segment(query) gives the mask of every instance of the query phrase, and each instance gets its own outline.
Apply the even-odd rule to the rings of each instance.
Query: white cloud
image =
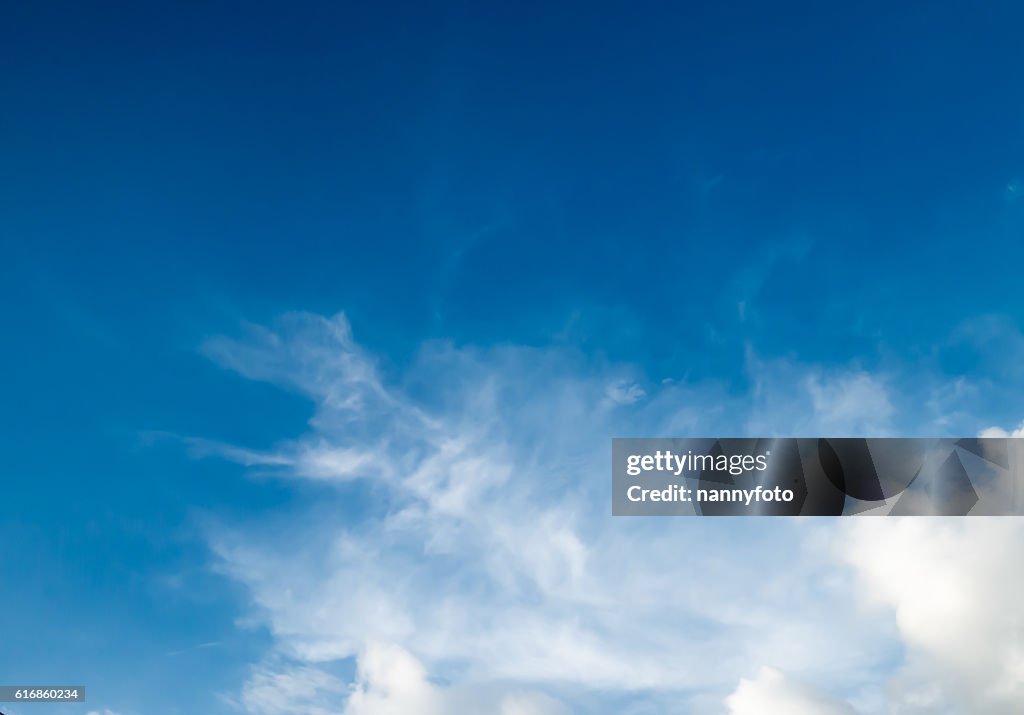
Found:
[[[725,703],[728,709],[728,715],[856,715],[852,708],[804,684],[793,681],[777,670],[765,667],[761,669],[755,678],[741,680],[736,690],[726,698]]]
[[[416,712],[425,715],[440,715],[443,706],[440,693],[428,680],[424,666],[410,654],[397,646],[388,646],[372,643],[367,645],[359,659],[358,681],[344,711],[344,715],[401,715],[408,712]]]
[[[980,432],[979,436],[985,438],[1017,438],[1024,437],[1024,421],[1015,429],[1007,430],[997,426],[987,427]]]
[[[253,715],[335,715],[340,711],[346,689],[343,683],[336,678],[314,667],[294,666],[279,668],[260,666],[254,670],[241,693],[241,703],[247,712]]]
[[[607,399],[613,404],[618,405],[630,405],[638,401],[644,397],[646,393],[639,385],[625,381],[617,381],[607,386],[605,394]]]
[[[814,366],[805,366],[782,360],[764,360],[748,349],[746,360],[752,386],[748,407],[738,406],[736,417],[745,418],[746,433],[759,436],[886,436],[901,431],[895,420],[897,413],[890,388],[885,379],[856,368],[827,370]]]
[[[894,411],[886,387],[877,379],[863,372],[856,372],[851,374],[843,374],[829,381],[815,375],[808,378],[807,389],[811,395],[813,406],[812,420],[819,434],[830,436],[862,436],[870,434],[884,434],[890,426]]]
[[[209,533],[224,572],[248,587],[256,619],[271,628],[278,655],[312,669],[358,657],[358,678],[348,698],[337,698],[337,683],[314,688],[307,705],[350,715],[491,713],[510,715],[564,713],[575,692],[616,693],[618,705],[593,712],[628,712],[630,696],[642,697],[655,711],[721,715],[722,699],[729,692],[731,715],[749,712],[754,703],[829,703],[816,713],[850,713],[849,707],[798,684],[806,681],[839,694],[884,688],[884,671],[914,637],[898,619],[865,615],[852,594],[851,570],[869,579],[868,567],[852,558],[845,567],[834,559],[835,528],[817,522],[677,519],[635,520],[608,517],[607,474],[608,437],[627,434],[735,434],[737,423],[756,435],[882,433],[895,428],[894,382],[856,369],[843,371],[748,359],[753,394],[740,397],[715,384],[664,383],[654,394],[643,394],[627,370],[580,364],[578,357],[532,348],[456,349],[445,343],[428,344],[396,384],[386,384],[369,355],[356,344],[344,318],[292,315],[274,331],[255,327],[244,340],[219,339],[207,346],[208,355],[246,376],[292,387],[311,398],[316,408],[307,434],[265,449],[211,448],[223,457],[324,486],[307,510],[244,526],[221,524]],[[920,679],[899,691],[906,679],[892,684],[895,699],[928,699]],[[268,675],[253,680],[263,698],[249,701],[250,713],[273,701]],[[984,571],[989,596],[1003,588],[999,573]],[[286,670],[285,686],[300,675],[307,671]],[[755,679],[736,683],[767,664]],[[866,534],[882,519],[863,525]]]
[[[555,699],[537,692],[528,692],[505,688],[477,689],[439,686],[430,682],[422,664],[408,652],[397,646],[371,643],[360,653],[357,682],[342,715],[406,715],[411,712],[420,715],[448,715],[456,713],[474,713],[478,715],[567,715],[570,711]]]
[[[909,519],[881,519],[876,522],[853,521],[846,527],[841,555],[857,570],[865,594],[872,600],[892,609],[901,635],[912,659],[905,677],[920,706],[905,712],[942,712],[953,703],[966,712],[999,715],[1024,712],[1024,604],[1018,595],[1024,590],[1024,522],[1015,518],[913,518]]]

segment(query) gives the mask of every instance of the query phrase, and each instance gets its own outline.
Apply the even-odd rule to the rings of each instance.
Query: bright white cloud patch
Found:
[[[422,664],[408,652],[397,646],[370,643],[359,656],[357,682],[342,715],[405,715],[410,712],[419,715],[448,715],[452,713],[477,713],[481,715],[566,715],[570,711],[555,699],[537,692],[502,692],[501,689],[444,687],[431,683]]]
[[[611,435],[734,434],[738,423],[761,435],[812,433],[817,422],[834,434],[883,433],[896,421],[891,382],[856,369],[846,372],[748,360],[753,393],[739,398],[720,386],[666,382],[654,391],[631,369],[589,365],[557,351],[528,348],[458,349],[443,343],[428,345],[402,376],[385,382],[372,357],[356,343],[345,319],[293,314],[274,331],[255,327],[244,340],[216,339],[206,353],[243,375],[296,389],[316,405],[307,433],[265,449],[205,444],[204,449],[270,473],[321,485],[307,508],[243,527],[222,525],[209,534],[223,571],[249,588],[256,618],[271,628],[279,655],[299,669],[255,674],[246,690],[248,711],[287,704],[272,694],[300,687],[306,714],[551,715],[573,712],[644,712],[731,715],[805,706],[820,715],[848,712],[849,693],[894,692],[891,713],[913,698],[888,674],[907,642],[925,668],[911,695],[924,699],[922,687],[955,674],[959,698],[976,688],[1000,708],[1014,674],[1020,635],[1003,635],[1001,655],[987,656],[988,678],[943,662],[900,613],[909,596],[871,571],[892,554],[892,545],[868,538],[877,524],[911,555],[919,538],[872,519],[857,532],[837,531],[835,522],[788,520],[613,519],[609,516],[607,462]],[[344,693],[312,672],[357,657],[357,679]],[[982,596],[1008,598],[1007,579],[995,570],[978,567]],[[857,595],[855,579],[884,594],[879,611],[866,613]],[[1010,626],[1000,611],[983,623],[987,633]],[[984,537],[972,518],[963,522],[964,533]],[[1003,536],[1019,549],[1024,538],[1014,531]],[[941,566],[940,552],[925,554]]]
[[[1024,601],[1019,597],[1024,590],[1024,520],[1015,518],[957,519],[912,518],[850,523],[841,542],[843,557],[856,568],[865,594],[872,600],[893,609],[898,627],[912,659],[900,685],[915,695],[904,706],[904,712],[940,713],[955,705],[954,711],[998,715],[1024,712]]]
[[[344,711],[345,715],[399,715],[409,712],[418,712],[424,715],[439,715],[443,706],[441,694],[428,680],[424,667],[411,654],[396,646],[386,646],[370,643],[359,657],[358,683]]]
[[[1016,429],[1008,430],[999,427],[990,427],[981,431],[980,436],[986,438],[1003,438],[1014,437],[1012,438],[1024,437],[1024,421]]]
[[[777,670],[763,667],[755,678],[741,680],[736,690],[725,700],[729,715],[855,715],[852,708],[804,684],[793,681]]]

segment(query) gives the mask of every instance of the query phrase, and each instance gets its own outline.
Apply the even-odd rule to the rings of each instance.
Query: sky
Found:
[[[611,518],[608,467],[611,436],[965,436],[1024,432],[1024,99],[1018,2],[738,3],[208,3],[20,3],[0,20],[0,375],[0,683],[85,684],[89,702],[46,709],[59,715],[588,715],[1007,715],[1024,709],[1023,525],[1016,519],[715,520]],[[49,706],[12,705],[5,715],[28,715]]]

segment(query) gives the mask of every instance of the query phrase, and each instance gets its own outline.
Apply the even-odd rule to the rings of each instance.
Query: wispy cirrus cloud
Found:
[[[739,397],[718,384],[667,383],[652,389],[633,368],[590,364],[583,357],[555,350],[509,346],[487,349],[428,344],[399,384],[386,384],[372,357],[356,343],[346,319],[287,315],[275,329],[253,328],[241,339],[217,339],[206,346],[207,355],[243,375],[298,390],[316,406],[306,434],[261,449],[206,445],[220,456],[253,466],[272,465],[284,476],[322,484],[316,507],[283,523],[212,526],[208,535],[223,572],[247,587],[255,618],[274,634],[276,664],[254,674],[244,692],[263,692],[262,700],[240,700],[254,715],[296,672],[314,681],[335,663],[358,660],[357,676],[345,689],[316,686],[314,699],[296,714],[387,715],[392,712],[530,714],[629,711],[645,701],[665,713],[744,715],[749,712],[851,712],[859,693],[898,688],[888,677],[905,648],[925,667],[923,683],[954,681],[929,648],[919,648],[899,615],[916,597],[873,572],[875,550],[906,560],[968,556],[951,542],[858,522],[848,530],[823,522],[612,519],[608,514],[607,455],[609,436],[703,433],[805,434],[824,428],[837,435],[900,429],[900,406],[917,397],[898,393],[892,375],[749,358],[752,393]],[[947,702],[1001,703],[963,695],[987,684],[968,673]],[[867,612],[858,592],[883,593],[883,612]],[[994,537],[966,521],[961,526],[979,549]],[[1006,588],[997,572],[979,571],[990,595]],[[1018,546],[1024,539],[1014,531],[1001,537]],[[871,540],[874,533],[888,533],[891,544]],[[595,692],[615,707],[591,702]],[[1001,673],[998,659],[986,667]]]
[[[253,715],[275,715],[279,713],[290,713],[294,715],[333,715],[338,712],[337,703],[348,689],[342,681],[318,668],[292,664],[280,665],[276,667],[266,664],[262,664],[253,668],[251,674],[238,698],[228,698],[228,703]]]

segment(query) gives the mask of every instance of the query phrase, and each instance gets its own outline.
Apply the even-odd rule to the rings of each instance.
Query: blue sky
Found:
[[[1024,389],[1024,121],[1018,3],[828,4],[429,4],[179,5],[22,4],[0,22],[0,292],[4,319],[0,557],[0,680],[87,683],[91,710],[128,714],[264,712],[274,672],[317,687],[303,715],[449,711],[464,700],[498,712],[637,712],[714,713],[742,678],[771,693],[776,671],[822,686],[860,713],[888,712],[879,694],[895,669],[914,682],[945,672],[914,630],[878,617],[870,629],[835,615],[853,605],[810,584],[818,568],[845,580],[872,568],[811,543],[858,543],[872,534],[810,536],[790,525],[613,525],[605,515],[607,438],[627,434],[968,434],[1020,424]],[[798,657],[765,663],[761,646],[784,636],[764,632],[719,673],[678,680],[658,670],[637,694],[612,675],[644,653],[705,660],[739,626],[695,608],[673,614],[675,647],[627,635],[658,620],[654,611],[614,623],[580,594],[614,592],[613,565],[637,543],[705,542],[716,544],[682,562],[679,575],[713,572],[766,542],[812,554],[790,573],[844,639],[867,630],[872,656],[830,673]],[[519,633],[547,634],[574,623],[593,657],[586,677],[513,654],[530,648],[500,628],[454,621],[445,632],[422,601],[526,618]],[[530,509],[543,526],[510,585],[488,560],[520,552]],[[753,568],[708,580],[706,599],[728,599],[764,575]],[[378,695],[381,673],[404,672],[415,706]],[[486,705],[512,686],[526,690],[521,711]],[[502,661],[466,634],[476,628],[511,654]],[[352,617],[306,621],[300,602]],[[636,584],[666,568],[657,560],[637,563]],[[265,576],[277,570],[305,597],[285,594]],[[896,586],[880,590],[902,604],[916,596]],[[899,532],[909,546],[936,541]],[[467,516],[487,512],[491,531]],[[345,700],[354,678],[362,701]]]

